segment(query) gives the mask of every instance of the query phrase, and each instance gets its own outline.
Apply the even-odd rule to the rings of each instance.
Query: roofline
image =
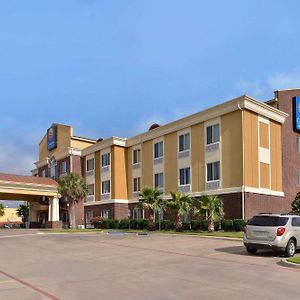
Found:
[[[247,109],[274,120],[280,123],[284,123],[285,119],[289,115],[267,104],[247,95],[243,95],[233,99],[222,103],[204,110],[182,118],[166,124],[149,131],[144,132],[135,136],[126,139],[113,137],[100,141],[93,145],[82,150],[82,156],[86,156],[113,145],[128,147],[153,139],[160,137],[165,135],[191,126],[220,116],[237,110]]]
[[[83,141],[94,143],[96,143],[96,141],[97,140],[88,138],[77,136],[72,136],[71,139],[73,139]]]

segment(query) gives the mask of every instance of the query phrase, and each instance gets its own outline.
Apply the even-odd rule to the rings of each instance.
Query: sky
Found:
[[[186,1],[168,0],[52,0],[0,1],[0,172],[30,174],[38,157],[38,144],[52,122],[73,125],[75,135],[98,139],[112,136],[129,137],[147,130],[152,123],[163,124],[245,94],[264,101],[272,98],[274,90],[300,87],[300,24],[299,19],[300,1],[264,0],[190,0]]]

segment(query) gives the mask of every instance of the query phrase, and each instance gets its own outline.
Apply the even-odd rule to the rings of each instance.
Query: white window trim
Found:
[[[221,161],[214,161],[212,162],[207,162],[206,165],[205,173],[206,177],[206,183],[222,182],[221,181]],[[216,163],[219,162],[219,173],[220,177],[219,175],[220,178],[216,180],[212,180],[208,181],[208,174],[207,170],[208,164],[211,164]]]
[[[219,121],[217,121],[212,124],[208,124],[210,125],[205,126],[205,145],[207,146],[209,145],[220,144],[221,136],[221,125]],[[207,143],[207,128],[215,126],[215,125],[219,125],[219,141],[214,142],[210,143]]]
[[[110,195],[111,193],[111,180],[109,179],[105,180],[102,180],[101,183],[101,195]],[[110,185],[109,183],[110,191],[110,192],[103,193],[102,187],[102,183],[107,182],[105,181],[109,181]]]
[[[142,152],[141,148],[136,148],[132,149],[132,165],[136,165],[141,164],[142,158]],[[141,151],[140,152],[140,158],[139,156],[140,161],[135,163],[134,160],[134,152],[137,150]]]

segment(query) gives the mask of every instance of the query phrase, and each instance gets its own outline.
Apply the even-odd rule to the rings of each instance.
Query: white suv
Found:
[[[255,254],[258,249],[271,249],[275,251],[283,251],[287,257],[294,256],[296,249],[300,248],[300,216],[296,215],[281,214],[260,214],[255,216],[250,220],[248,222],[244,230],[244,236],[243,241],[248,253]]]

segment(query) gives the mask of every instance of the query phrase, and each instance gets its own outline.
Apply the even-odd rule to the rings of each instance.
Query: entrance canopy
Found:
[[[42,195],[44,196],[56,198],[60,195],[58,195],[57,187],[58,185],[56,181],[50,178],[46,178],[30,176],[24,176],[8,174],[0,173],[0,200],[9,200],[32,201],[38,201]]]

